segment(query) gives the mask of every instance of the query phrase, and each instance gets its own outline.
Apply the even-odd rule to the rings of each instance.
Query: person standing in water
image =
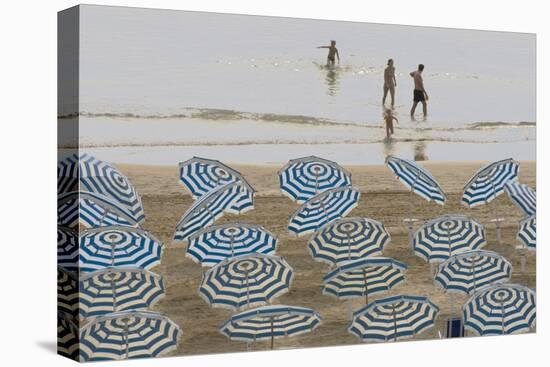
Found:
[[[414,119],[414,115],[417,104],[421,101],[423,108],[424,119],[427,117],[427,102],[429,98],[427,93],[424,87],[422,75],[424,68],[424,64],[419,64],[417,70],[410,73],[410,76],[413,77],[414,81],[413,104],[410,112],[411,118]]]
[[[335,59],[336,57],[338,61],[338,65],[340,62],[340,58],[338,50],[336,47],[336,43],[335,39],[330,41],[330,46],[319,46],[316,48],[327,48],[329,51],[327,57],[327,66],[334,66],[335,64]]]
[[[386,109],[384,115],[385,124],[386,130],[386,140],[389,140],[394,132],[394,128],[393,123],[394,119],[398,124],[398,119],[394,116],[391,109]]]
[[[384,75],[383,98],[383,105],[385,105],[385,101],[389,90],[391,98],[391,107],[394,107],[395,90],[396,84],[395,69],[393,59],[388,59],[387,66],[384,71]]]

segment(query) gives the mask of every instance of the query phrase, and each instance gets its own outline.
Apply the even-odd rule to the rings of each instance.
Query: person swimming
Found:
[[[336,47],[336,43],[335,39],[330,41],[330,46],[319,46],[316,48],[325,48],[329,50],[327,57],[327,66],[333,66],[335,65],[335,61],[337,58],[338,62],[339,65],[340,61],[340,58],[338,50]]]

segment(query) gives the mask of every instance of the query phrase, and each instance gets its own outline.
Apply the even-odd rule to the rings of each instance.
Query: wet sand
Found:
[[[143,226],[166,244],[161,264],[152,270],[163,275],[166,288],[166,297],[153,308],[164,313],[182,327],[183,333],[178,349],[171,355],[182,355],[246,351],[246,343],[230,340],[218,332],[218,327],[233,313],[229,310],[212,308],[197,294],[202,271],[201,267],[185,256],[185,243],[173,243],[172,236],[177,222],[193,200],[183,185],[178,183],[178,166],[116,165],[120,170],[127,175],[142,197],[146,215]],[[307,238],[294,239],[287,230],[288,218],[298,206],[279,192],[277,172],[281,165],[231,165],[240,171],[257,191],[255,209],[240,216],[225,215],[218,223],[235,220],[261,224],[279,237],[277,255],[284,257],[296,272],[290,292],[275,300],[274,304],[286,304],[313,308],[323,316],[323,322],[314,332],[275,341],[275,349],[352,344],[362,343],[347,331],[351,310],[363,306],[363,298],[348,302],[322,295],[322,278],[330,268],[326,265],[313,260],[306,247]],[[444,334],[444,319],[450,315],[452,303],[455,315],[468,297],[455,295],[453,300],[434,284],[429,265],[413,253],[408,243],[407,233],[402,221],[408,215],[411,197],[402,184],[396,180],[386,166],[345,166],[352,174],[353,185],[359,188],[362,195],[358,206],[348,216],[366,216],[384,222],[392,237],[383,254],[408,264],[405,282],[391,291],[370,296],[371,300],[391,294],[413,294],[427,296],[442,309],[436,326],[413,339],[428,339],[439,338],[438,331]],[[486,225],[488,244],[485,249],[499,252],[511,261],[514,269],[512,281],[535,289],[535,253],[528,253],[526,271],[520,272],[520,257],[515,248],[517,224],[522,215],[504,193],[490,205],[469,209],[458,203],[462,186],[478,168],[486,162],[426,162],[425,165],[439,181],[448,195],[448,201],[444,207],[413,196],[414,217],[422,220],[450,213],[469,214]],[[521,162],[520,181],[535,188],[535,162]],[[494,203],[505,220],[502,232],[502,243],[497,243],[494,225],[489,222],[493,215]],[[257,343],[248,350],[269,349],[269,341]]]

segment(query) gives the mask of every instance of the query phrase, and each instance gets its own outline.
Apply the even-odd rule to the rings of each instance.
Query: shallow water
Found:
[[[335,143],[376,144],[377,148],[383,147],[384,132],[381,128],[383,69],[388,58],[395,58],[397,73],[396,115],[400,121],[394,139],[398,142],[451,142],[470,143],[531,141],[534,153],[535,129],[535,36],[529,34],[477,31],[313,20],[85,6],[82,11],[81,34],[80,96],[81,120],[80,131],[82,147],[165,146],[275,144],[320,144]],[[428,121],[411,121],[408,115],[412,97],[412,80],[408,74],[421,62],[425,64],[425,86],[430,94]],[[315,47],[326,44],[336,38],[342,60],[340,66],[331,69],[324,66],[326,51]]]

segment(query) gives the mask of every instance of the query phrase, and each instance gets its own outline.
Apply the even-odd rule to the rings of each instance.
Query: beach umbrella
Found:
[[[88,230],[82,233],[80,239],[80,271],[88,272],[103,269],[107,267],[118,266],[122,266],[139,267],[149,269],[159,264],[163,249],[163,244],[158,239],[148,232],[138,228],[119,226],[112,226],[108,227],[101,227]]]
[[[74,273],[61,266],[58,266],[57,273],[57,310],[65,313],[74,317],[78,314],[79,304],[79,292],[77,275]]]
[[[532,215],[520,221],[519,226],[519,230],[517,234],[517,238],[527,249],[536,250],[536,215]]]
[[[188,244],[186,256],[203,266],[212,266],[217,264],[227,258],[253,253],[270,254],[274,254],[277,246],[277,237],[262,226],[253,224],[237,223],[225,223],[207,227],[195,233],[188,238]]]
[[[69,228],[61,226],[57,226],[57,260],[59,265],[70,271],[78,271],[79,246],[79,241],[77,232]]]
[[[381,292],[390,290],[397,285],[405,281],[404,274],[407,268],[406,264],[390,258],[384,257],[371,257],[350,261],[343,264],[330,271],[323,279],[324,285],[323,290],[323,294],[335,296],[340,299],[349,299],[359,297],[365,297],[365,303],[368,303],[368,296]]]
[[[332,221],[346,216],[351,210],[357,206],[359,200],[360,194],[358,189],[351,187],[340,187],[323,192],[313,197],[299,207],[290,218],[288,229],[296,235],[301,236],[315,232],[319,228]]]
[[[118,225],[139,227],[138,223],[134,221],[132,213],[121,204],[103,195],[94,193],[80,191],[82,192],[70,192],[58,195],[58,224],[68,227],[74,228],[80,224],[88,228],[103,226]]]
[[[175,350],[182,333],[181,328],[168,318],[160,313],[143,311],[123,311],[109,314],[92,319],[80,329],[80,361],[117,360],[135,358],[158,357]]]
[[[144,269],[136,267],[128,267],[109,267],[81,275],[78,282],[80,295],[80,317],[85,318],[93,317],[113,312],[129,310],[146,310],[156,304],[160,299],[164,298],[165,292],[162,276]]]
[[[447,196],[439,184],[429,171],[415,162],[413,161],[389,155],[386,159],[385,163],[396,176],[396,178],[406,186],[411,192],[416,194],[428,201],[433,201],[441,205],[445,203]]]
[[[412,243],[413,229],[413,223],[417,221],[413,216],[413,192],[428,201],[433,201],[441,205],[445,203],[447,196],[440,185],[430,172],[416,162],[390,155],[386,157],[385,162],[389,169],[395,174],[396,178],[410,190],[409,209],[409,218],[405,218],[404,221],[407,225],[409,236],[409,242]]]
[[[519,208],[523,211],[526,216],[532,215],[536,213],[536,192],[531,188],[528,185],[522,184],[517,181],[508,181],[504,187],[511,201]]]
[[[180,177],[180,181],[191,193],[194,199],[196,200],[209,193],[216,188],[234,182],[241,182],[242,186],[241,195],[229,209],[233,211],[237,214],[243,213],[253,208],[255,190],[252,187],[240,173],[217,160],[202,158],[198,157],[194,157],[186,161],[179,163]]]
[[[274,339],[293,336],[313,331],[320,324],[322,319],[320,315],[310,308],[282,305],[271,305],[257,308],[241,312],[232,316],[223,323],[220,328],[220,332],[232,340],[236,340],[250,342],[254,342],[264,340],[271,340],[271,350],[274,346]]]
[[[58,311],[57,316],[57,350],[58,354],[74,360],[78,360],[79,352],[79,327],[71,316],[61,311]]]
[[[496,283],[506,282],[511,278],[512,272],[512,265],[507,259],[495,252],[483,250],[473,250],[454,255],[450,257],[439,265],[435,278],[435,282],[442,288],[450,292],[455,292],[469,295],[486,286]]]
[[[109,163],[102,161],[86,153],[80,153],[78,156],[74,154],[58,164],[58,187],[73,187],[65,182],[73,182],[76,178],[79,183],[79,190],[90,192],[102,195],[124,206],[132,215],[133,220],[139,223],[145,218],[141,199],[135,189],[129,181],[127,177]]]
[[[439,308],[426,297],[422,296],[406,295],[397,295],[377,299],[371,302],[362,308],[354,312],[352,320],[348,328],[349,332],[355,335],[364,341],[382,341],[407,339],[419,334],[435,325],[435,321],[439,314]]]
[[[79,168],[78,155],[76,154],[71,154],[64,157],[58,161],[57,170],[57,195],[74,191],[78,191]]]
[[[203,276],[199,290],[199,294],[210,304],[214,307],[233,309],[262,305],[269,303],[273,299],[287,292],[290,288],[293,276],[293,270],[285,260],[277,256],[258,254],[248,254],[227,259],[206,271]]]
[[[352,217],[348,218],[341,218],[325,224],[314,233],[308,243],[308,248],[315,260],[325,262],[331,265],[338,264],[352,260],[361,259],[368,256],[381,256],[383,249],[390,240],[390,236],[383,223],[368,218],[360,217]]]
[[[174,240],[187,240],[187,238],[200,230],[214,223],[214,221],[222,217],[224,213],[230,211],[230,207],[234,206],[235,202],[242,196],[243,184],[240,182],[232,182],[214,189],[208,194],[203,196],[192,205],[184,214],[176,226],[176,230],[174,234]]]
[[[470,208],[485,204],[487,204],[504,192],[504,188],[506,183],[517,179],[520,164],[512,159],[507,159],[494,162],[483,167],[475,173],[465,185],[463,191],[461,203]],[[497,203],[493,206],[494,214],[494,218],[491,222],[495,222],[497,233],[497,238],[499,242],[501,241],[500,224],[504,219],[499,218]]]
[[[465,215],[456,214],[454,215],[444,215],[427,221],[415,232],[413,240],[413,249],[416,255],[431,263],[444,261],[456,254],[469,250],[476,250],[481,248],[486,245],[485,232],[484,226],[472,218]]]
[[[278,172],[281,192],[287,196],[292,200],[301,204],[322,192],[331,189],[351,185],[351,174],[335,162],[313,156],[310,156],[291,160]]]
[[[475,293],[466,303],[463,307],[463,311],[464,327],[479,335],[500,335],[527,332],[533,327],[536,321],[536,296],[534,291],[524,286],[516,284],[497,284],[482,289]]]

